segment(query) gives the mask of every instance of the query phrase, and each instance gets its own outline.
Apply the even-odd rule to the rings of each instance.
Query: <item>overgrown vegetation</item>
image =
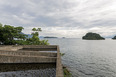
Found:
[[[61,56],[64,56],[66,54],[64,53],[60,53]]]
[[[8,25],[4,25],[4,27],[1,23],[0,25],[0,45],[49,45],[48,40],[40,40],[39,37],[39,32],[42,31],[41,28],[34,28],[32,29],[33,33],[31,35],[33,36],[30,38],[26,38],[29,36],[23,33],[22,34],[22,30],[25,28],[21,27],[16,27]]]
[[[32,38],[28,38],[26,41],[28,45],[49,45],[48,40],[41,40],[40,42],[39,36],[39,32],[43,31],[40,29],[42,28],[36,28],[38,29],[34,28],[32,29],[33,33],[31,34],[32,36]]]
[[[68,69],[64,66],[63,65],[63,69],[64,77],[72,77],[72,75]],[[64,56],[66,54],[64,53],[60,53],[61,56]]]
[[[63,67],[64,75],[64,77],[72,77],[72,75],[69,70],[65,67]]]

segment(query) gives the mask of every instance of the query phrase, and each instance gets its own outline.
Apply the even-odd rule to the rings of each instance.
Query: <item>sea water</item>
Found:
[[[80,39],[64,38],[49,38],[48,41],[51,45],[59,45],[60,47],[60,51],[66,55],[62,56],[62,61],[63,65],[67,66],[71,73],[72,73],[73,77],[116,77],[116,40],[107,39],[105,40],[84,40]]]

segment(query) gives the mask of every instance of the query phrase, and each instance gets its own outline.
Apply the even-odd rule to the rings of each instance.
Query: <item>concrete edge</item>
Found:
[[[61,58],[59,46],[57,46],[57,57],[56,70],[56,77],[64,77],[63,69],[61,61]]]

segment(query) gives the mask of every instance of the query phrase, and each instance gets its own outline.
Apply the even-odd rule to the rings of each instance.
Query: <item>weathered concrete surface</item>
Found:
[[[63,75],[63,71],[61,62],[61,58],[60,53],[59,46],[55,45],[42,46],[36,45],[24,45],[20,46],[0,46],[0,63],[56,63],[56,77],[61,77],[65,76]],[[56,53],[46,52],[38,52],[40,51],[57,51],[57,55]]]
[[[3,55],[1,54],[6,55],[22,55],[20,56],[25,55],[32,57],[30,56],[40,56],[53,57],[57,57],[57,53],[51,52],[46,52],[32,51],[22,51],[24,50],[20,51],[8,51],[0,50],[0,55]]]
[[[57,46],[57,56],[56,69],[56,77],[64,77],[62,65],[61,60],[61,58],[59,46]]]
[[[20,49],[32,51],[53,51],[57,50],[57,45],[16,45],[18,46],[12,45],[0,45],[0,50],[11,50],[16,51]]]
[[[0,45],[0,50],[7,50],[16,51],[23,48],[23,46],[19,46],[9,45]]]
[[[32,57],[26,56],[22,56],[18,55],[20,56],[16,55],[18,56],[10,55],[0,55],[0,63],[55,63],[56,62],[56,58],[54,57],[38,56],[30,56]]]
[[[34,48],[32,49],[37,48],[38,49],[43,47],[44,48],[49,48],[52,46],[33,46],[32,44],[32,47],[30,46],[24,45],[26,46],[0,46],[0,63],[55,63],[56,61],[56,59],[57,53],[47,52],[31,51],[24,51],[19,49],[27,48],[28,50],[28,48]],[[53,47],[55,48],[54,45]],[[19,50],[21,51],[18,51]]]
[[[57,45],[22,45],[24,49],[25,48],[44,48],[44,49],[48,48],[52,49],[56,48],[57,50]]]
[[[45,46],[41,45],[23,45],[23,50],[26,50],[33,51],[31,50],[36,51],[56,51],[57,50],[57,46],[55,45],[43,45]]]

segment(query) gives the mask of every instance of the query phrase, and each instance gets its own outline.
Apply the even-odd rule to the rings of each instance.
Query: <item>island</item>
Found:
[[[83,35],[82,39],[87,40],[104,40],[106,39],[100,36],[100,35],[96,33],[89,32],[84,36]]]
[[[59,37],[55,37],[46,36],[46,37],[43,38],[57,38]]]
[[[116,40],[116,36],[115,36],[111,39]]]

